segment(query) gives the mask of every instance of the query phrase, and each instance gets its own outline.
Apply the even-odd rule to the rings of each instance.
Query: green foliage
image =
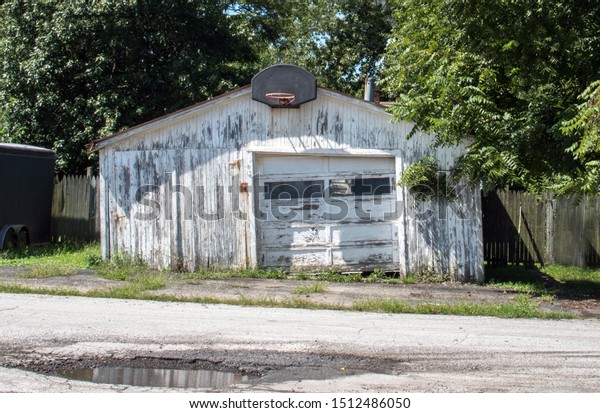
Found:
[[[418,186],[424,186],[430,188],[435,188],[437,185],[436,179],[437,181],[438,163],[434,156],[428,156],[408,166],[403,173],[399,183],[400,185],[417,187]]]
[[[366,280],[369,282],[376,282],[388,278],[386,273],[383,269],[379,268],[375,268],[368,276]]]
[[[579,97],[584,102],[576,106],[577,110],[574,116],[562,123],[561,131],[566,135],[575,138],[575,143],[568,149],[581,164],[580,168],[574,182],[570,182],[570,186],[566,188],[567,192],[572,187],[576,187],[583,188],[583,192],[590,193],[600,193],[600,79],[589,85]]]
[[[335,270],[331,269],[325,272],[313,274],[303,274],[295,275],[296,278],[301,279],[307,279],[323,281],[345,283],[360,282],[362,281],[362,277],[360,273],[350,273],[343,274]]]
[[[452,145],[462,141],[469,145],[469,151],[461,160],[460,171],[474,182],[482,182],[487,188],[518,187],[536,192],[571,185],[569,190],[598,193],[598,188],[592,184],[585,184],[597,176],[598,151],[591,151],[585,159],[572,148],[590,148],[581,138],[581,129],[576,135],[564,129],[564,122],[572,118],[579,102],[578,97],[598,76],[597,69],[600,64],[600,9],[595,1],[521,0],[517,1],[499,0],[398,0],[390,2],[395,20],[384,63],[384,74],[389,91],[398,103],[393,110],[396,117],[415,122],[413,133],[420,130],[436,133],[438,145]],[[571,124],[590,124],[580,105],[580,117]]]
[[[92,141],[249,83],[252,76],[260,69],[275,63],[292,63],[303,67],[315,74],[320,85],[356,95],[361,93],[364,79],[377,73],[390,28],[389,9],[373,1],[321,0],[290,1],[268,0],[199,0],[177,1],[158,0],[117,2],[111,0],[87,1],[82,0],[42,2],[14,0],[0,3],[0,40],[2,75],[0,79],[0,140],[37,145],[53,149],[58,153],[57,170],[62,173],[83,173],[87,167],[96,163],[95,154],[88,154],[85,146]]]
[[[272,34],[262,54],[262,65],[267,66],[277,63],[289,63],[299,65],[315,75],[319,85],[357,96],[362,94],[365,77],[377,75],[391,26],[389,10],[385,4],[371,0],[314,0],[296,1],[257,0],[243,2],[239,9],[254,24],[260,22],[260,28]]]
[[[410,274],[406,277],[412,279],[418,283],[444,283],[453,281],[455,277],[455,273],[448,273],[442,274],[436,271],[432,268],[428,266],[423,266],[416,271]]]
[[[117,2],[106,0],[91,2],[78,0],[45,2],[27,1],[7,1],[0,5],[0,39],[2,75],[0,82],[0,98],[4,112],[5,140],[48,147],[58,151],[57,170],[66,173],[82,173],[94,160],[87,154],[85,145],[102,136],[116,132],[248,83],[253,73],[258,58],[251,35],[242,29],[237,18],[227,13],[230,2],[225,0],[206,0],[174,1],[161,0]]]
[[[564,295],[571,296],[587,297],[596,298],[600,297],[600,268],[587,268],[585,269],[576,267],[559,265],[551,265],[543,268],[543,272],[549,275],[562,283],[560,293]]]
[[[102,261],[95,264],[96,273],[100,276],[107,279],[121,281],[135,281],[138,279],[145,277],[162,277],[161,272],[150,268],[138,257],[119,256],[121,255],[113,257],[110,261]]]
[[[409,187],[409,191],[416,200],[422,201],[445,198],[450,200],[456,197],[451,186],[454,181],[454,177],[449,175],[448,171],[440,171],[437,160],[432,156],[428,156],[408,166],[403,173],[398,184]]]
[[[253,278],[276,279],[284,279],[288,278],[288,274],[284,269],[280,268],[259,269],[255,268],[246,269],[224,268],[212,268],[208,269],[202,268],[190,273],[182,273],[181,277],[190,280],[219,279],[232,278]]]
[[[113,298],[134,299],[143,296],[144,292],[158,290],[165,287],[167,283],[165,276],[160,274],[139,274],[127,279],[128,283],[119,287],[115,287],[100,294]]]
[[[8,130],[6,123],[6,115],[7,109],[5,104],[1,101],[0,102],[0,143],[8,139],[6,137]]]

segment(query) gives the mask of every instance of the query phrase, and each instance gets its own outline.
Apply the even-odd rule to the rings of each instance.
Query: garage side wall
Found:
[[[411,125],[403,122],[391,123],[389,114],[371,104],[319,88],[317,100],[303,105],[298,109],[274,109],[250,99],[250,89],[216,101],[182,117],[159,122],[123,139],[117,138],[100,148],[103,256],[110,257],[119,254],[137,256],[157,267],[187,270],[209,267],[257,267],[252,178],[254,170],[253,159],[256,151],[295,154],[350,155],[371,150],[384,152],[396,158],[396,180],[408,165],[430,155],[435,155],[442,167],[451,166],[464,149],[458,147],[430,150],[431,136],[416,136],[407,141]],[[453,271],[458,278],[478,280],[483,278],[479,190],[469,189],[462,192],[459,201],[469,213],[469,217],[455,217],[452,213],[436,215],[427,220],[414,219],[414,201],[405,188],[398,187],[396,193],[399,212],[397,222],[401,274],[422,271]]]

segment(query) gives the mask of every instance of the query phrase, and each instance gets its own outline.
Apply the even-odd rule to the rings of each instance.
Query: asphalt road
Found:
[[[156,389],[83,383],[22,370],[44,371],[53,367],[71,363],[131,363],[135,361],[181,364],[194,363],[226,370],[249,372],[262,377],[250,383],[231,385],[222,391],[315,391],[338,392],[369,391],[402,392],[455,391],[503,391],[596,392],[600,387],[600,320],[566,320],[502,319],[486,317],[399,315],[329,311],[240,307],[234,306],[49,296],[0,294],[0,367],[0,391],[151,391]]]

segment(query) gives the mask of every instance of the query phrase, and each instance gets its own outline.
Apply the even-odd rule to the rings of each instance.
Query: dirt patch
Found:
[[[79,270],[74,275],[70,276],[47,277],[41,278],[31,278],[27,277],[28,271],[26,268],[16,267],[0,267],[0,284],[5,284],[19,285],[36,288],[52,289],[73,290],[83,293],[94,291],[105,291],[128,284],[123,281],[110,280],[97,276],[95,272],[91,270]]]
[[[556,299],[553,304],[554,306],[562,311],[570,312],[579,316],[583,318],[600,318],[600,299],[582,299],[578,300],[572,299]]]
[[[510,303],[517,294],[475,285],[451,283],[445,284],[404,284],[319,282],[323,287],[323,291],[317,293],[295,294],[294,292],[314,285],[315,281],[270,279],[236,279],[203,280],[201,284],[189,284],[182,280],[175,279],[166,287],[155,293],[184,297],[193,297],[206,296],[224,299],[247,298],[283,300],[301,299],[328,305],[351,306],[353,302],[368,299],[395,300],[404,301],[410,304],[429,303],[455,303],[467,301],[477,303]]]

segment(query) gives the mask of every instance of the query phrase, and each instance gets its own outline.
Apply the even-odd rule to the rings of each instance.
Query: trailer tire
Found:
[[[2,245],[2,249],[6,250],[7,249],[11,249],[16,248],[17,242],[17,235],[14,230],[13,228],[8,228],[4,235]]]
[[[24,227],[18,232],[17,237],[17,242],[16,244],[17,248],[23,248],[29,246],[30,242],[29,233],[28,228]]]
[[[28,229],[25,225],[19,224],[14,225],[5,225],[0,231],[0,249],[12,249],[29,245],[30,238]]]

